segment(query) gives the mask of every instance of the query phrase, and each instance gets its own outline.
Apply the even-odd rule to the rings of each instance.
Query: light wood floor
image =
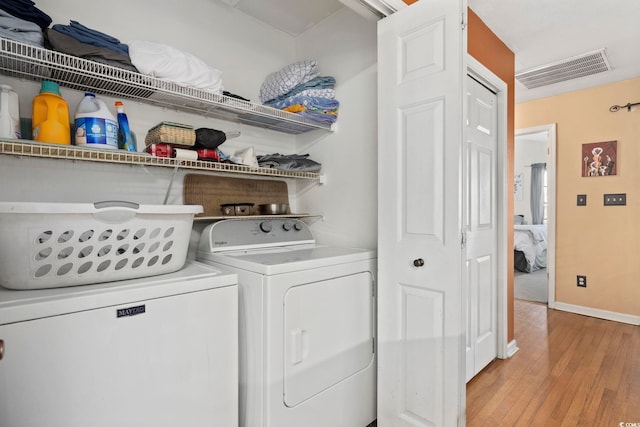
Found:
[[[467,426],[582,426],[586,427],[640,425],[640,327],[547,309],[545,305],[515,300],[515,336],[520,349],[511,359],[494,361],[467,385]]]

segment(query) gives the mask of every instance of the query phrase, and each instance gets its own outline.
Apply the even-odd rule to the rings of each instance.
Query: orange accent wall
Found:
[[[515,115],[515,55],[486,25],[472,10],[468,8],[468,53],[508,84],[508,101],[507,112],[508,116],[507,131],[507,188],[513,188],[514,155]],[[513,268],[508,268],[507,286],[508,290],[508,342],[512,341],[514,337],[514,308],[513,289],[514,277]],[[513,191],[508,191],[508,212],[507,216],[508,222],[508,253],[507,266],[513,266]]]

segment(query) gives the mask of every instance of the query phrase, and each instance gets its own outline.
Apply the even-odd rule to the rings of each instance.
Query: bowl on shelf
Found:
[[[289,209],[289,205],[285,203],[273,203],[269,204],[258,204],[258,210],[259,214],[264,215],[280,215],[287,214]]]
[[[222,204],[220,205],[223,216],[247,216],[252,214],[254,203],[231,203],[229,204]]]

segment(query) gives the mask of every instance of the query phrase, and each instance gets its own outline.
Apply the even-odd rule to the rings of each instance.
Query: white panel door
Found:
[[[464,128],[463,119],[466,67],[466,31],[463,24],[466,1],[422,0],[378,22],[379,190],[378,419],[379,427],[402,426],[447,426],[464,425],[464,337],[462,289],[461,200],[461,160]]]
[[[471,77],[467,77],[467,126],[465,150],[466,164],[464,169],[465,181],[465,226],[467,243],[466,247],[465,276],[467,302],[466,341],[466,380],[468,381],[497,356],[497,210],[497,96]]]

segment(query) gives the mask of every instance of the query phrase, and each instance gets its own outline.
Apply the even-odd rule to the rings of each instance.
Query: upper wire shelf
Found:
[[[231,97],[217,94],[198,89],[185,87],[149,76],[127,70],[4,38],[0,38],[0,72],[6,75],[38,81],[47,80],[54,81],[67,88],[135,100],[145,103],[248,125],[265,128],[289,134],[298,134],[319,129],[331,131],[331,125],[317,123],[295,114]]]

